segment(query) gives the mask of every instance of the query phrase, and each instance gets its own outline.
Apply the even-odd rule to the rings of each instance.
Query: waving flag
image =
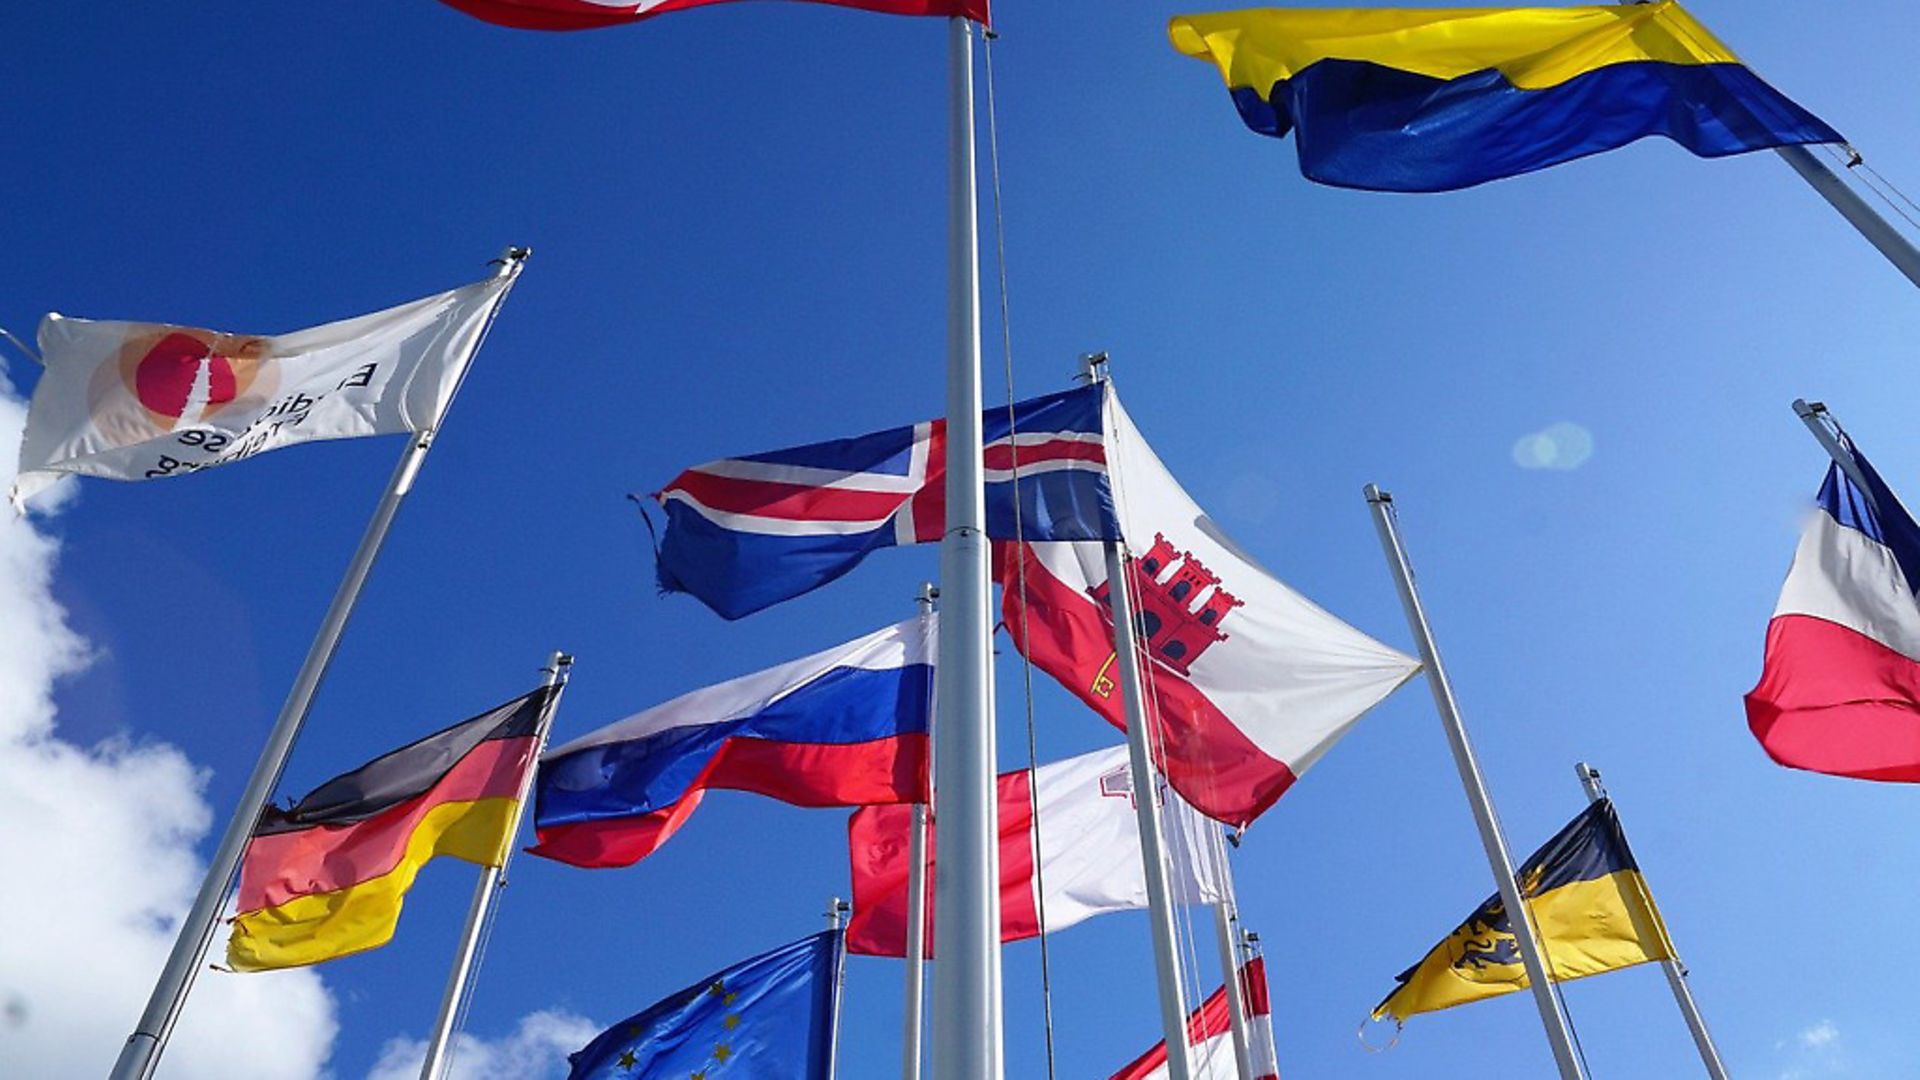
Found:
[[[1245,825],[1265,810],[1364,713],[1418,670],[1417,661],[1368,637],[1311,603],[1248,558],[1191,499],[1140,436],[1116,398],[1110,396],[1107,428],[1122,527],[1134,555],[1136,606],[1153,698],[1149,710],[1161,767],[1172,787],[1201,812],[1229,824]],[[1003,620],[1017,648],[1117,727],[1125,728],[1114,649],[1106,564],[1100,544],[1035,543],[1026,545],[1024,580],[1012,546],[1001,549],[998,574],[1003,593]]]
[[[702,1080],[729,1076],[787,1080],[829,1080],[832,1074],[835,990],[841,964],[841,932],[828,930],[717,972],[614,1025],[570,1057],[569,1080]]]
[[[850,438],[714,462],[684,471],[656,495],[669,521],[659,550],[658,579],[666,591],[692,593],[721,615],[732,620],[824,585],[849,571],[873,550],[896,545],[937,542],[944,532],[946,424],[937,420]],[[1100,540],[1117,536],[1106,470],[1099,388],[1090,386],[1018,403],[1010,421],[1007,408],[986,410],[983,417],[988,534],[997,540],[1014,538],[1017,500],[1021,535],[1046,540]]]
[[[519,817],[519,795],[536,751],[538,726],[554,690],[543,688],[379,758],[321,785],[288,810],[268,806],[245,853],[227,962],[236,970],[253,971],[308,965],[386,944],[395,932],[404,899],[424,862],[439,854],[486,866],[501,865]]]
[[[1704,158],[1793,144],[1842,142],[1840,134],[1760,79],[1676,2],[1561,8],[1260,9],[1174,17],[1169,29],[1176,50],[1217,65],[1246,126],[1258,133],[1281,138],[1293,130],[1303,174],[1320,183],[1361,189],[1416,192],[1453,190],[1552,166],[1654,135],[1665,136]]]
[[[1545,952],[1551,980],[1560,982],[1672,957],[1673,951],[1663,923],[1627,843],[1610,799],[1593,802],[1515,871]],[[1527,988],[1529,983],[1508,914],[1497,892],[1413,967],[1397,976],[1398,987],[1374,1009],[1373,1018],[1404,1022],[1408,1017]]]
[[[726,0],[442,0],[451,7],[488,22],[513,28],[547,30],[591,29],[636,22],[665,13],[716,4]],[[985,24],[988,20],[988,0],[813,0],[820,3],[887,14],[964,17]]]
[[[1745,701],[1750,728],[1770,756],[1782,765],[1857,778],[1920,782],[1920,603],[1915,597],[1920,580],[1920,528],[1867,460],[1849,441],[1846,446],[1868,486],[1863,490],[1837,465],[1830,465],[1768,629],[1762,676]]]
[[[928,797],[927,740],[934,681],[934,619],[916,618],[799,660],[688,694],[563,745],[543,757],[537,780],[536,827],[539,842],[530,852],[582,867],[626,866],[650,854],[693,813],[707,788],[737,789],[808,807],[924,802]]]
[[[997,782],[1000,853],[1002,941],[1015,941],[1038,935],[1042,911],[1048,933],[1060,930],[1103,912],[1146,908],[1146,888],[1125,746],[1085,754],[1030,771],[1022,769],[1000,775]],[[906,954],[911,807],[871,805],[854,813],[849,826],[854,901],[848,928],[848,948],[853,953],[901,957]],[[1214,902],[1221,896],[1208,823],[1176,797],[1162,791],[1164,828],[1176,903]],[[933,850],[929,831],[927,910],[932,911]],[[932,917],[928,918],[927,956],[932,957]],[[1033,807],[1040,806],[1037,828]]]
[[[121,480],[164,479],[243,460],[261,452],[302,442],[424,430],[436,425],[488,320],[514,281],[509,274],[371,314],[277,336],[236,334],[169,325],[77,319],[50,313],[41,323],[38,340],[47,370],[35,389],[20,452],[19,474],[13,494],[16,506],[67,473]]]
[[[1238,1080],[1239,1076],[1231,1034],[1231,1007],[1224,984],[1188,1016],[1188,1037],[1191,1053],[1191,1074],[1194,1080]],[[1253,957],[1240,970],[1242,995],[1248,1009],[1256,1080],[1278,1080],[1272,1052],[1269,1023],[1270,1005],[1263,958]],[[1164,1040],[1112,1076],[1109,1080],[1162,1080],[1170,1075]]]

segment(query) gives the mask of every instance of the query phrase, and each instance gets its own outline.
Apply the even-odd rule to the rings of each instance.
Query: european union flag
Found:
[[[842,930],[814,935],[711,975],[610,1028],[570,1058],[569,1080],[706,1080],[726,1075],[785,1080],[825,1080],[830,1074],[834,1025],[835,989],[842,952]]]

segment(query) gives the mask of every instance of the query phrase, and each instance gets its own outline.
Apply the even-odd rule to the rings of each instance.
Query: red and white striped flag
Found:
[[[1050,934],[1103,912],[1146,908],[1146,891],[1125,746],[1073,757],[1034,771],[1018,770],[997,778],[1003,942],[1037,936],[1043,911]],[[911,806],[883,805],[862,808],[853,815],[849,827],[853,885],[853,913],[847,928],[847,950],[857,954],[903,957],[906,952]],[[1163,824],[1176,903],[1209,903],[1220,897],[1210,823],[1170,792],[1163,792]],[[927,955],[932,956],[933,854],[929,829]],[[1035,829],[1033,805],[1039,806],[1039,828]]]
[[[1193,1080],[1237,1080],[1238,1073],[1231,1033],[1231,1012],[1224,984],[1187,1018]],[[1277,1066],[1271,1038],[1270,1007],[1263,958],[1255,957],[1240,969],[1241,987],[1249,1014],[1250,1054],[1257,1080],[1277,1080]],[[1170,1075],[1164,1040],[1112,1076],[1109,1080],[1162,1080]]]

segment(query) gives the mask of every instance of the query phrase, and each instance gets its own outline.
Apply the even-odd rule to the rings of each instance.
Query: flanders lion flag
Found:
[[[235,971],[256,971],[306,965],[384,945],[394,933],[405,896],[424,862],[440,854],[485,866],[501,866],[518,822],[524,787],[536,755],[541,721],[555,690],[546,687],[387,754],[321,785],[288,810],[268,806],[247,847],[227,960]]]
[[[1517,875],[1544,948],[1553,980],[1564,981],[1673,957],[1668,935],[1630,851],[1610,800],[1602,799],[1592,804],[1518,868]],[[1373,1018],[1404,1022],[1408,1017],[1527,988],[1529,983],[1507,912],[1497,892],[1413,967],[1397,976],[1398,986],[1373,1010]]]

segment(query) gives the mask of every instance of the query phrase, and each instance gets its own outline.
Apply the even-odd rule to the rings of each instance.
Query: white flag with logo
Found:
[[[77,319],[48,314],[38,332],[45,371],[33,394],[12,498],[17,506],[67,473],[123,480],[157,479],[214,467],[293,443],[430,429],[436,426],[492,313],[514,278],[504,275],[371,314],[277,336],[234,334],[171,325]]]

